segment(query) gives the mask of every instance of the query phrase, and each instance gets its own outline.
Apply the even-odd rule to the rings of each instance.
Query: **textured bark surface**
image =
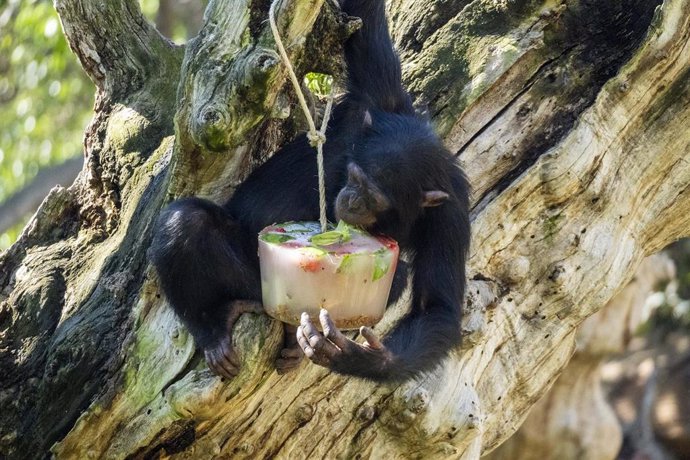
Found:
[[[675,266],[667,255],[660,253],[649,257],[642,261],[632,281],[599,311],[585,320],[579,329],[576,339],[577,346],[575,354],[552,388],[531,410],[526,420],[516,433],[486,458],[496,460],[523,460],[576,459],[609,460],[617,458],[622,444],[622,432],[620,424],[612,408],[607,401],[602,384],[602,362],[612,355],[624,352],[637,328],[650,317],[651,311],[645,304],[648,297],[659,285],[670,282],[675,276]]]
[[[643,258],[689,232],[690,224],[690,81],[690,0],[642,1],[533,1],[393,0],[390,4],[391,27],[403,60],[405,79],[421,110],[427,111],[468,173],[474,189],[473,230],[464,345],[432,373],[401,386],[376,385],[338,376],[305,362],[296,373],[278,377],[271,364],[282,341],[282,327],[262,315],[244,315],[234,332],[243,360],[242,373],[229,383],[210,374],[186,331],[165,304],[146,258],[152,224],[166,199],[194,193],[220,200],[256,165],[296,131],[299,117],[288,117],[292,97],[265,23],[268,1],[211,1],[200,35],[183,47],[172,45],[144,21],[134,0],[103,2],[55,0],[68,40],[98,88],[94,118],[85,135],[86,165],[73,187],[53,189],[16,244],[0,257],[0,403],[0,452],[11,457],[30,457],[50,451],[59,458],[142,458],[165,453],[185,458],[230,457],[299,457],[476,458],[508,439],[571,358],[577,326],[611,299],[628,281]],[[277,14],[281,33],[300,72],[339,68],[339,46],[355,25],[322,0],[282,0]],[[389,311],[377,330],[382,334],[406,311],[405,301]]]

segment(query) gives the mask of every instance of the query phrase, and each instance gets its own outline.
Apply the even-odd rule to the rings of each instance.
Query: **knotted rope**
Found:
[[[332,89],[327,99],[327,103],[324,114],[320,130],[317,130],[298,80],[280,37],[274,17],[275,6],[279,0],[274,0],[271,5],[269,11],[269,21],[272,33],[277,45],[281,58],[287,69],[289,76],[298,98],[302,111],[303,111],[309,127],[307,138],[311,146],[316,148],[317,152],[317,160],[320,214],[320,223],[322,232],[325,232],[327,223],[326,214],[325,177],[323,154],[323,146],[326,141],[326,137],[325,133],[330,115],[333,102]]]

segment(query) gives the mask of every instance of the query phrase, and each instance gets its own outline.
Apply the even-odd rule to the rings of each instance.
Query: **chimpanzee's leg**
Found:
[[[151,249],[151,258],[157,270],[163,290],[168,301],[203,350],[207,361],[213,371],[228,378],[235,376],[239,371],[240,362],[232,347],[231,337],[232,327],[243,312],[263,312],[260,300],[260,281],[256,262],[252,259],[251,250],[257,251],[243,230],[224,209],[209,201],[196,198],[187,198],[173,202],[162,213],[158,220]]]

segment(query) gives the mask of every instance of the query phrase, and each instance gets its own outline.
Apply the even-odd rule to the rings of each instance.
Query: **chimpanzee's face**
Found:
[[[370,178],[366,174],[359,166],[351,162],[348,166],[348,180],[346,185],[342,188],[337,197],[335,205],[335,212],[337,220],[343,220],[352,225],[360,226],[366,229],[371,227],[377,222],[377,215],[389,209],[391,205],[390,201],[376,183]]]

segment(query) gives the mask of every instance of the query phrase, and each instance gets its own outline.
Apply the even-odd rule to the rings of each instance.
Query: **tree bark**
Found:
[[[664,252],[649,257],[642,261],[633,280],[599,311],[585,320],[579,328],[576,339],[577,345],[575,354],[552,388],[530,411],[529,415],[518,431],[497,449],[486,457],[490,460],[531,460],[570,459],[607,460],[618,458],[623,436],[620,424],[612,408],[607,401],[602,383],[602,362],[613,355],[623,353],[638,327],[650,317],[651,310],[645,307],[646,300],[660,284],[670,282],[675,276],[675,267],[672,260]]]
[[[404,78],[421,110],[427,112],[467,172],[474,188],[473,233],[463,346],[434,371],[404,385],[379,385],[335,375],[306,362],[294,373],[279,377],[271,366],[282,341],[282,326],[263,315],[243,315],[233,334],[244,363],[240,376],[228,383],[210,373],[186,331],[163,301],[146,255],[154,220],[167,199],[194,194],[222,201],[253,168],[299,129],[293,117],[287,117],[292,97],[265,21],[269,3],[245,0],[210,2],[201,33],[182,48],[169,42],[142,18],[136,1],[55,0],[69,42],[98,89],[94,117],[85,134],[86,164],[73,187],[53,189],[14,246],[0,256],[0,365],[4,371],[0,387],[0,452],[16,459],[51,452],[59,458],[140,458],[166,454],[184,458],[231,457],[307,457],[476,458],[496,448],[519,427],[532,405],[544,394],[570,359],[578,326],[624,287],[643,258],[689,232],[690,224],[690,83],[690,0],[576,1],[393,0],[390,5],[391,28],[403,61]],[[278,27],[299,72],[340,69],[339,46],[357,24],[321,0],[280,0]],[[403,302],[390,310],[376,331],[384,334],[407,309]]]

